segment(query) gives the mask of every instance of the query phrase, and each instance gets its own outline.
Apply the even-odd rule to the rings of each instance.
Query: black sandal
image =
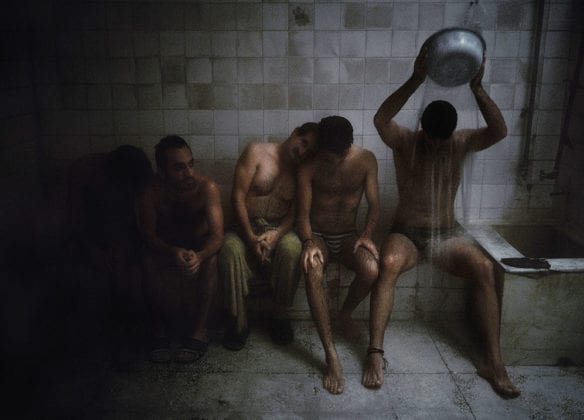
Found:
[[[207,351],[209,343],[193,338],[187,338],[182,344],[178,352],[176,357],[176,361],[180,363],[191,363],[196,361],[200,359]]]
[[[171,359],[171,355],[170,340],[166,337],[156,337],[152,339],[150,344],[149,357],[150,361],[154,363],[169,363]]]
[[[239,351],[244,348],[248,338],[249,334],[249,328],[245,328],[242,332],[237,332],[236,327],[226,329],[222,343],[225,348],[229,350],[235,351]]]

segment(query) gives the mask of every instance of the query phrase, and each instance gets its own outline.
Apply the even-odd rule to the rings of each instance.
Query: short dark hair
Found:
[[[166,154],[167,150],[172,149],[176,149],[187,148],[190,150],[189,146],[183,138],[177,135],[170,135],[161,139],[155,147],[155,158],[156,164],[159,170],[164,170],[166,166]]]
[[[322,119],[321,120],[318,125],[319,132],[318,143],[319,148],[336,154],[341,155],[348,149],[350,148],[353,142],[353,128],[350,122],[346,118],[339,116],[330,116]]]
[[[444,139],[449,138],[456,127],[457,123],[457,112],[453,105],[446,101],[442,100],[438,100],[430,103],[425,109],[422,116],[421,123],[422,128],[430,138],[437,138]]]
[[[319,126],[317,123],[313,122],[308,122],[303,124],[297,129],[299,135],[314,134],[318,139],[319,130]]]
[[[108,154],[106,158],[106,163],[107,173],[111,181],[127,186],[133,189],[141,189],[151,180],[153,173],[150,161],[143,150],[131,145],[122,145]]]

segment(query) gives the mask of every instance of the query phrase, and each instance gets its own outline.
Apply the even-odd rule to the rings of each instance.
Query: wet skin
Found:
[[[301,258],[305,274],[307,294],[312,315],[324,348],[327,368],[323,378],[323,387],[334,395],[344,391],[344,380],[341,363],[334,345],[326,296],[323,285],[325,268],[329,258],[328,249],[322,239],[312,235],[312,230],[330,233],[345,233],[356,229],[356,214],[364,192],[369,206],[364,231],[353,240],[348,247],[344,245],[338,260],[356,272],[356,276],[350,287],[347,297],[339,314],[339,323],[348,327],[352,324],[351,313],[367,295],[378,274],[377,264],[378,252],[371,239],[371,235],[376,225],[379,215],[379,200],[377,180],[377,163],[373,154],[369,151],[352,145],[343,155],[320,151],[314,159],[302,167],[299,176],[299,187],[298,191],[299,213],[298,220],[299,236],[305,241]]]
[[[426,51],[422,50],[416,61],[412,77],[384,101],[375,116],[374,123],[382,139],[393,151],[400,199],[394,221],[406,226],[429,228],[447,228],[455,225],[453,204],[460,180],[461,167],[464,158],[468,153],[483,150],[503,139],[507,133],[505,122],[498,108],[483,89],[481,82],[484,71],[484,64],[470,83],[470,87],[487,126],[482,128],[458,130],[446,139],[434,139],[422,130],[414,132],[397,124],[393,118],[424,80],[426,75]],[[433,263],[447,272],[466,279],[473,285],[473,296],[479,321],[479,327],[485,343],[484,358],[478,369],[479,374],[488,379],[495,391],[506,398],[516,397],[521,393],[511,382],[503,364],[499,341],[499,314],[492,263],[477,246],[465,238],[455,237],[435,244],[431,254]],[[393,306],[395,286],[400,274],[413,268],[421,258],[419,251],[410,239],[400,233],[392,233],[384,241],[381,252],[381,269],[379,279],[372,291],[370,326],[372,331],[370,346],[383,349],[383,337]],[[380,387],[383,383],[382,358],[379,353],[373,353],[368,356],[362,380],[364,386],[372,388]]]

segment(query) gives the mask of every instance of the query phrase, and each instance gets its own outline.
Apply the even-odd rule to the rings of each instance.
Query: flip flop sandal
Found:
[[[237,333],[235,329],[233,329],[226,331],[222,343],[225,348],[229,350],[235,351],[239,351],[244,348],[248,338],[249,334],[249,328],[247,328],[240,333]]]
[[[150,345],[149,358],[151,362],[156,363],[169,363],[171,360],[171,355],[170,340],[166,337],[157,337],[152,340]]]
[[[176,361],[180,363],[191,363],[196,361],[200,359],[207,351],[209,343],[192,338],[189,338],[183,342],[179,349],[176,357]]]

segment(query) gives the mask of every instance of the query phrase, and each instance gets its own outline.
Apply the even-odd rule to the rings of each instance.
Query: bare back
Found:
[[[460,182],[462,165],[466,154],[465,138],[472,130],[461,130],[453,133],[451,137],[438,144],[431,144],[425,139],[422,131],[409,133],[400,147],[393,149],[398,189],[400,199],[395,217],[395,223],[411,226],[422,227],[451,227],[455,224],[454,211],[454,202]]]
[[[376,165],[375,157],[371,152],[356,146],[351,146],[347,156],[339,163],[327,160],[320,155],[311,163],[312,193],[312,204],[310,212],[310,219],[313,230],[330,233],[340,233],[355,229],[357,212],[365,189],[367,176]]]

